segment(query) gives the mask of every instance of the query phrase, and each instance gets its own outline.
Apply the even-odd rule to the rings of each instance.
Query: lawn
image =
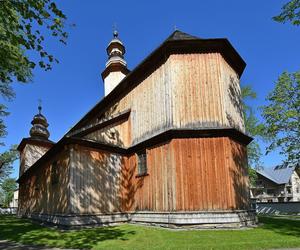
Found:
[[[0,240],[7,240],[22,243],[38,245],[45,245],[53,247],[95,249],[199,249],[263,249],[285,247],[300,247],[300,221],[296,221],[279,218],[261,217],[259,219],[262,224],[258,228],[243,230],[197,230],[177,231],[153,227],[125,224],[118,226],[96,228],[66,231],[61,231],[56,229],[44,227],[31,223],[29,220],[21,219],[11,216],[0,216]]]

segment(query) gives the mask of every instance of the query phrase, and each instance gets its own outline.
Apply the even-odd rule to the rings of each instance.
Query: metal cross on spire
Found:
[[[41,114],[42,106],[42,100],[40,99],[38,99],[38,106],[39,114]]]
[[[118,37],[117,25],[115,22],[113,25],[113,35],[115,38]]]

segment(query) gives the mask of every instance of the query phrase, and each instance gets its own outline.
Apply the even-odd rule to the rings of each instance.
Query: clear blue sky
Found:
[[[234,0],[186,1],[132,1],[106,1],[92,0],[86,1],[75,0],[71,1],[59,1],[58,5],[67,14],[70,23],[75,23],[77,27],[69,29],[70,36],[66,47],[50,40],[47,44],[49,50],[55,54],[60,61],[50,73],[38,69],[34,70],[34,82],[25,85],[13,84],[17,95],[15,100],[7,104],[11,114],[6,120],[8,128],[8,135],[5,141],[7,145],[19,143],[23,137],[27,137],[31,126],[31,119],[37,112],[37,101],[40,97],[43,101],[43,112],[49,121],[50,139],[55,141],[59,140],[69,128],[73,125],[97,102],[103,97],[103,83],[100,75],[103,69],[107,58],[105,49],[112,36],[112,25],[116,22],[120,36],[126,47],[126,59],[131,70],[167,37],[174,30],[174,26],[183,31],[204,38],[227,37],[246,62],[247,66],[241,79],[242,84],[251,84],[258,95],[257,101],[250,103],[255,107],[263,105],[265,97],[274,86],[274,82],[282,72],[286,70],[292,72],[300,69],[300,27],[294,27],[289,24],[280,24],[273,21],[271,17],[279,13],[281,6],[287,1],[261,1],[257,0],[247,1]],[[275,152],[263,158],[264,165],[271,166],[280,163],[280,156]],[[18,164],[16,164],[13,176],[18,176]]]

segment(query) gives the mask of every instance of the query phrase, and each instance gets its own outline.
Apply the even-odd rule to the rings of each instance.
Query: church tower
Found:
[[[115,30],[113,33],[113,38],[106,49],[108,57],[108,61],[107,61],[105,70],[102,73],[102,78],[104,82],[104,93],[106,97],[121,81],[129,72],[126,61],[124,60],[125,48],[123,44],[119,38],[118,37],[118,32]]]
[[[32,126],[29,133],[31,137],[23,138],[17,149],[20,153],[20,176],[29,168],[39,159],[52,147],[54,143],[48,139],[50,135],[48,128],[49,125],[45,116],[41,112],[42,108],[40,104],[38,107],[38,113],[33,118],[32,123],[31,121]]]

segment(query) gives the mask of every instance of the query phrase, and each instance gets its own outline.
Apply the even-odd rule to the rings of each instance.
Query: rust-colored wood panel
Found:
[[[147,176],[137,177],[137,162],[136,155],[129,156],[122,170],[121,183],[126,183],[126,186],[121,184],[120,188],[121,198],[122,209],[127,209],[127,211],[167,211],[174,208],[174,204],[173,204],[175,195],[171,193],[170,189],[172,186],[175,179],[171,176],[174,172],[171,170],[170,153],[170,149],[169,144],[161,144],[163,145],[158,145],[152,148],[147,149],[147,158],[148,174]],[[131,193],[128,193],[127,189],[131,189]]]
[[[148,176],[141,177],[137,177],[136,156],[133,155],[129,157],[122,171],[121,179],[126,185],[121,186],[122,211],[142,211],[146,210],[157,211],[187,211],[210,210],[221,210],[242,209],[247,208],[249,200],[247,195],[248,189],[248,179],[246,167],[246,150],[244,146],[228,138],[219,138],[173,139],[171,142],[153,147],[147,150]]]
[[[173,154],[177,154],[176,161],[176,210],[215,210],[242,209],[247,208],[249,203],[248,190],[248,179],[246,165],[247,162],[245,146],[242,145],[228,138],[199,138],[195,139],[175,139],[170,143],[175,145],[171,149],[178,151]]]

